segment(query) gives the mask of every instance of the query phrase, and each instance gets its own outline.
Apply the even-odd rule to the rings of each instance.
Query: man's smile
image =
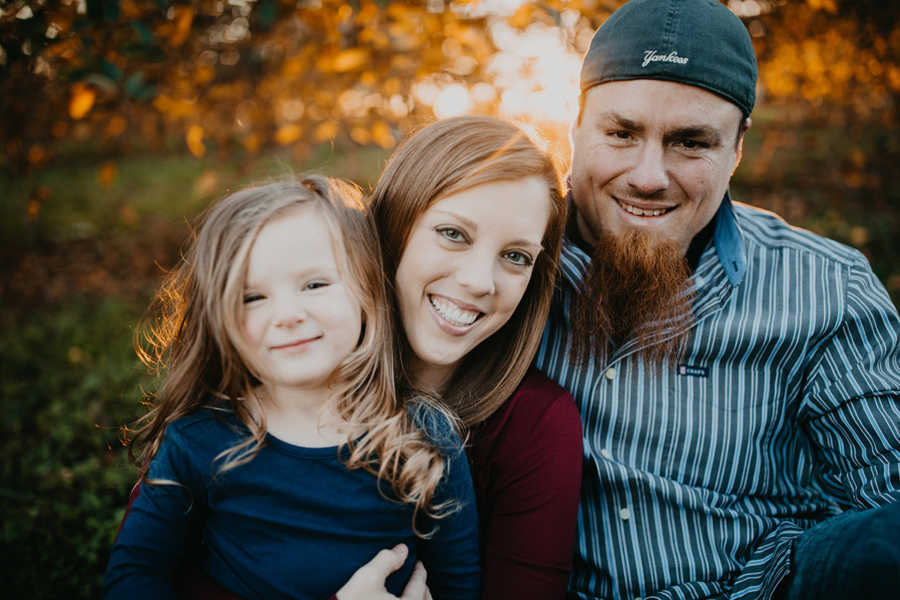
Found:
[[[626,202],[617,198],[613,198],[619,207],[629,214],[639,217],[657,217],[662,216],[676,209],[678,206],[666,207],[641,207],[631,203]]]

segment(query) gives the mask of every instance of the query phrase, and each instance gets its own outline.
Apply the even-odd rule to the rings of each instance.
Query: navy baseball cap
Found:
[[[752,42],[745,26],[731,10],[716,0],[630,0],[613,13],[596,32],[582,63],[581,91],[606,82],[636,79],[660,79],[696,86],[712,92],[736,104],[745,116],[749,116],[755,103],[757,75],[757,64]]]

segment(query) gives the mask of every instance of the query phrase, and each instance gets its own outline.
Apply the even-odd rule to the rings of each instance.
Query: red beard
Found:
[[[607,235],[596,241],[590,265],[572,306],[572,336],[571,357],[576,364],[586,365],[594,356],[602,366],[616,348],[632,338],[656,338],[665,330],[675,327],[679,331],[685,331],[691,322],[690,306],[692,294],[685,292],[691,271],[681,249],[672,241],[657,242],[653,237],[631,230],[619,238]],[[649,362],[675,361],[683,351],[686,335],[682,334],[648,346],[641,352]]]

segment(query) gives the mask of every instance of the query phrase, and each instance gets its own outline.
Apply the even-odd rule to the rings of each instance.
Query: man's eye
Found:
[[[686,139],[681,141],[681,145],[685,148],[690,150],[703,149],[708,148],[709,144],[698,140],[692,139]]]
[[[631,139],[632,135],[630,131],[624,130],[616,130],[611,132],[612,136],[618,139],[622,140],[626,140]]]
[[[529,266],[533,264],[533,259],[528,254],[518,251],[510,251],[505,254],[505,258],[512,263],[518,266]]]
[[[249,304],[263,299],[264,296],[257,294],[250,293],[252,294],[245,294],[243,300],[243,304]]]
[[[465,236],[461,230],[451,227],[444,227],[438,229],[439,234],[445,238],[451,241],[456,242],[464,241]]]

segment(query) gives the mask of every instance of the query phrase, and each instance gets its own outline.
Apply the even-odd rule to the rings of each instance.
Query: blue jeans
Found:
[[[869,510],[846,512],[822,522],[804,533],[792,543],[791,573],[780,586],[774,597],[778,600],[829,600],[848,599],[855,600],[900,598],[900,499],[890,504]]]

